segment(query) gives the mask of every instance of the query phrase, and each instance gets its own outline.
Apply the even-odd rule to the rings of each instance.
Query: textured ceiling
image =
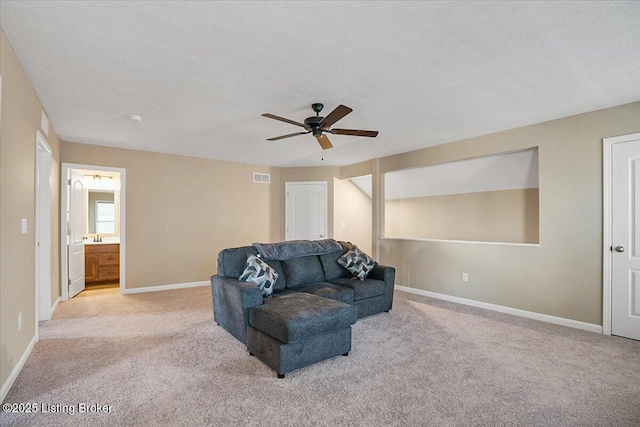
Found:
[[[61,138],[69,141],[278,166],[343,165],[640,100],[640,2],[138,2],[6,1],[0,1],[0,22]],[[312,114],[310,103],[323,102],[327,111],[342,103],[355,110],[336,127],[380,130],[376,139],[331,135],[335,149],[324,151],[324,163],[317,142],[310,134],[270,143],[266,138],[299,131],[297,127],[260,117],[265,111],[299,121]],[[141,124],[128,121],[130,113],[143,116]]]

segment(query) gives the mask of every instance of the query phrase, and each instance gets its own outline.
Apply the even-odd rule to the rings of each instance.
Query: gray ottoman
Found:
[[[355,307],[345,303],[301,292],[293,292],[265,300],[265,304],[249,309],[249,326],[247,330],[247,346],[250,353],[258,358],[277,372],[279,378],[283,378],[284,374],[300,368],[341,354],[347,356],[351,348],[351,325],[357,321],[357,311]]]

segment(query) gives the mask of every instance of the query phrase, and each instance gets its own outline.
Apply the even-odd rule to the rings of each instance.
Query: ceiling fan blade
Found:
[[[314,135],[318,141],[322,149],[328,149],[333,148],[333,146],[326,135],[325,134],[321,134],[319,135]]]
[[[286,118],[285,118],[274,115],[272,114],[266,113],[261,116],[265,117],[284,122],[302,127],[306,129],[308,128],[303,124]]]
[[[343,105],[339,105],[327,116],[324,119],[320,124],[320,127],[323,128],[329,127],[336,122],[341,119],[348,114],[354,110],[348,107]]]
[[[332,134],[345,135],[356,136],[371,137],[375,137],[378,135],[378,131],[361,130],[347,129],[333,129],[330,131]]]
[[[275,141],[291,137],[301,135],[310,133],[310,131],[306,131],[308,132],[300,132],[284,135],[266,139],[269,141]]]

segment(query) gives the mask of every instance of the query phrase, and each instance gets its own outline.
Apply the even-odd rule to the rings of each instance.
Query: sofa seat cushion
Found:
[[[385,294],[385,282],[381,280],[370,279],[360,280],[356,278],[338,278],[340,279],[330,280],[331,283],[346,287],[353,289],[355,301],[372,297],[383,295]]]
[[[353,303],[354,299],[354,292],[351,288],[326,282],[321,282],[305,285],[301,285],[294,288],[291,290],[302,292],[304,292],[323,297],[347,303]]]
[[[249,322],[250,326],[270,336],[283,343],[289,343],[344,329],[355,323],[357,319],[357,311],[354,306],[341,302],[302,292],[295,292],[291,293],[283,293],[273,298],[265,300],[265,304],[249,309]]]
[[[287,288],[295,287],[299,285],[320,282],[324,280],[324,275],[321,263],[317,255],[310,255],[289,260],[281,261],[285,276],[285,280]]]

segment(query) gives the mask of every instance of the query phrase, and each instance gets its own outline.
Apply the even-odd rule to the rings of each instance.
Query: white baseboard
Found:
[[[34,334],[34,336],[24,352],[22,356],[5,382],[0,390],[0,402],[3,402],[13,384],[24,366],[34,347],[37,341],[37,338]]]
[[[180,289],[195,287],[206,286],[210,285],[210,281],[202,281],[200,282],[194,282],[175,284],[166,285],[135,288],[126,289],[122,290],[122,294],[130,294],[161,291]]]
[[[52,318],[57,308],[59,303],[60,303],[60,297],[58,297],[51,308],[51,314],[50,318]]]
[[[574,328],[597,333],[603,333],[603,329],[601,325],[594,324],[543,314],[514,308],[488,303],[423,290],[397,285],[394,287],[401,291],[456,303],[490,310],[503,313],[550,323]]]

